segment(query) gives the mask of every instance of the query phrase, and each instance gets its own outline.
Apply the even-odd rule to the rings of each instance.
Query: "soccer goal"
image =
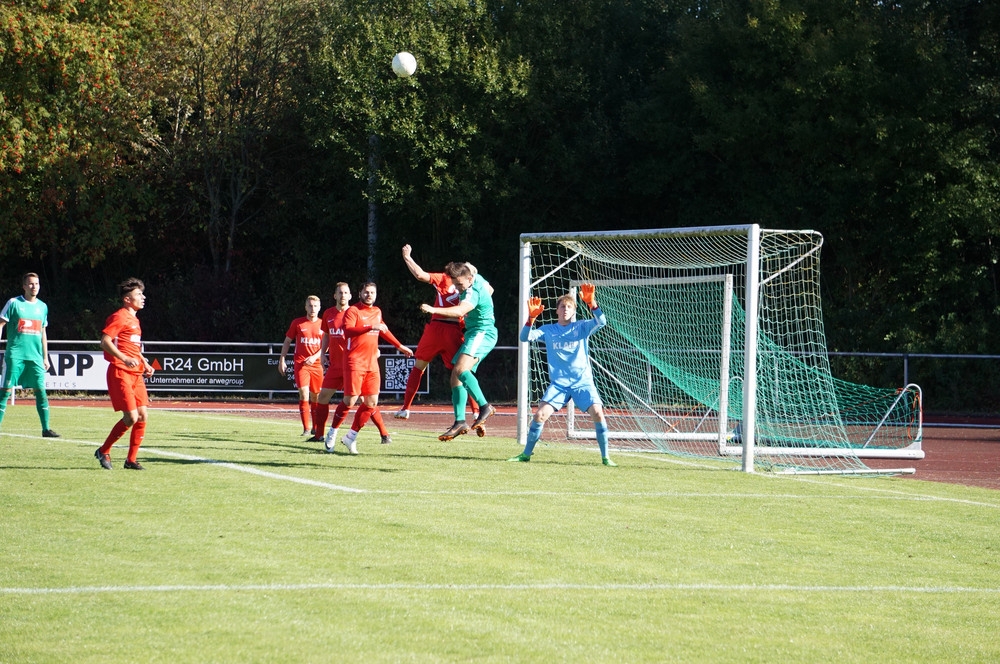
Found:
[[[538,323],[555,322],[556,299],[587,281],[596,285],[598,301],[609,324],[590,340],[591,360],[612,438],[618,447],[739,461],[746,472],[762,469],[789,472],[898,473],[913,469],[871,469],[862,458],[923,459],[921,391],[917,384],[896,388],[867,387],[834,378],[830,372],[820,299],[820,233],[813,231],[769,230],[749,225],[739,226],[581,233],[538,233],[521,235],[520,319],[527,319],[527,298],[541,297],[546,308]],[[548,383],[544,345],[520,344],[518,360],[518,438],[523,444],[532,411]],[[547,424],[547,431],[562,425],[571,439],[595,438],[590,418],[575,411],[571,404]]]

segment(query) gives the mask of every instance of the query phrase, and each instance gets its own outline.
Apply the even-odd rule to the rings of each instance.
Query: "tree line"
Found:
[[[0,281],[14,295],[22,271],[38,271],[51,312],[51,338],[94,338],[114,304],[114,284],[130,274],[145,279],[150,302],[142,317],[149,339],[253,342],[279,338],[310,292],[329,299],[336,282],[375,279],[389,323],[401,339],[416,340],[424,321],[417,306],[429,296],[404,268],[399,247],[409,242],[420,265],[435,270],[450,260],[471,260],[495,286],[502,344],[516,340],[517,237],[524,232],[742,224],[819,230],[825,237],[822,280],[827,335],[831,351],[1000,353],[998,137],[1000,98],[1000,5],[982,0],[940,0],[930,3],[841,0],[576,0],[572,2],[257,0],[6,0],[0,8]],[[419,68],[411,78],[396,78],[388,63],[402,49],[415,54]]]

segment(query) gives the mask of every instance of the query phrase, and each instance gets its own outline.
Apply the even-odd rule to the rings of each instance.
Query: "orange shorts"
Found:
[[[344,394],[355,396],[370,396],[379,394],[381,385],[381,377],[379,369],[372,371],[352,371],[348,373],[344,380]]]
[[[303,362],[294,364],[295,384],[298,389],[307,388],[311,394],[319,394],[323,380],[322,364],[318,362],[308,365]]]
[[[322,389],[331,389],[335,391],[343,390],[344,376],[342,368],[338,370],[329,368],[323,378]]]
[[[463,341],[464,332],[457,320],[453,322],[437,320],[432,320],[426,325],[419,341],[414,355],[415,359],[429,363],[436,357],[440,355],[446,369],[453,369],[453,358]]]
[[[142,374],[126,371],[109,364],[106,376],[107,376],[108,393],[115,411],[134,411],[141,407],[148,405],[148,395]]]

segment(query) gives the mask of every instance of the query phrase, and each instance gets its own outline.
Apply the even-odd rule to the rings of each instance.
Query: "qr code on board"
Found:
[[[415,361],[414,359],[400,356],[398,357],[386,357],[383,375],[383,391],[390,392],[405,392],[408,378]]]

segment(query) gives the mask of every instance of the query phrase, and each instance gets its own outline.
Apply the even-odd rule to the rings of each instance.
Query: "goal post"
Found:
[[[740,461],[744,471],[772,468],[838,472],[867,472],[862,458],[923,458],[920,387],[873,388],[835,379],[830,372],[820,302],[818,261],[823,237],[815,231],[766,230],[754,225],[577,233],[537,233],[521,235],[519,294],[519,322],[527,319],[527,298],[540,297],[546,306],[539,323],[554,322],[555,300],[586,282],[597,285],[597,299],[609,322],[589,343],[595,380],[603,401],[611,439],[620,447]],[[518,345],[518,439],[524,443],[532,408],[548,384],[544,345]],[[591,422],[569,405],[547,424],[547,431],[562,425],[570,439],[595,437]]]

